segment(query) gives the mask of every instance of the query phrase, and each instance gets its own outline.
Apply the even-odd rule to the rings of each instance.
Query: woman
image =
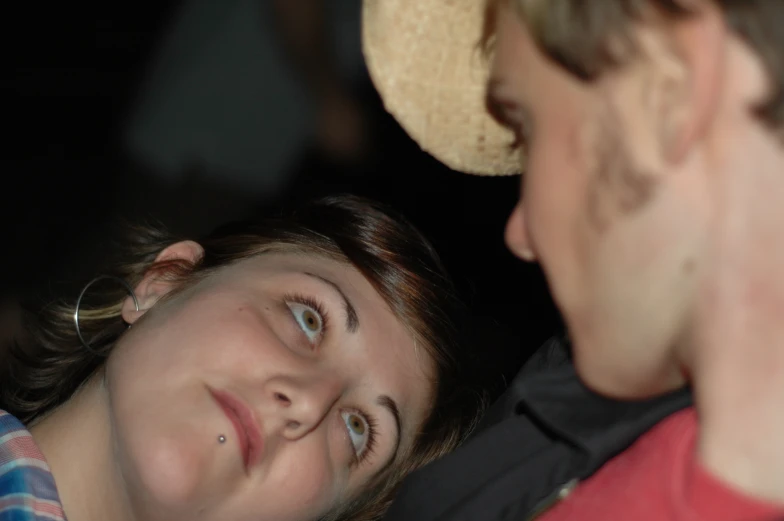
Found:
[[[454,448],[471,429],[480,409],[476,393],[468,392],[459,368],[468,366],[453,334],[458,311],[453,290],[432,248],[418,232],[377,205],[352,197],[334,197],[312,203],[285,219],[225,226],[199,242],[176,241],[161,231],[139,229],[116,279],[109,278],[86,288],[78,305],[49,306],[29,328],[31,340],[15,347],[0,368],[0,406],[8,412],[0,420],[0,521],[5,507],[15,519],[128,520],[257,520],[376,519],[384,510],[403,475]],[[102,293],[106,304],[86,308]]]

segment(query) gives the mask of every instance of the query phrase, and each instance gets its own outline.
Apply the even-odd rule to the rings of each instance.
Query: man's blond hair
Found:
[[[482,45],[491,45],[494,32],[493,14],[497,5],[503,2],[511,2],[542,51],[570,72],[586,81],[593,80],[609,67],[617,66],[637,52],[632,30],[635,23],[639,23],[654,10],[660,15],[674,19],[692,15],[688,2],[672,0],[489,0]],[[780,133],[784,127],[784,4],[784,0],[712,0],[724,13],[728,26],[756,52],[768,72],[771,83],[771,92],[768,98],[754,109],[759,118],[770,127]]]

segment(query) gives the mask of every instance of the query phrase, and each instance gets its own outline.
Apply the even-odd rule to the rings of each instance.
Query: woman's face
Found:
[[[344,500],[350,499],[409,448],[431,405],[433,363],[364,277],[352,267],[317,256],[278,252],[255,257],[226,267],[186,290],[151,307],[123,338],[107,362],[106,378],[117,465],[136,519],[256,521],[314,520]],[[167,282],[147,278],[138,288],[141,302],[168,291]],[[137,315],[125,309],[124,318],[133,323]]]

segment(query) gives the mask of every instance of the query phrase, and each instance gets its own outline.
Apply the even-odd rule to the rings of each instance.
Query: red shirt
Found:
[[[695,409],[690,408],[669,416],[644,435],[628,449],[608,462],[595,474],[583,482],[564,500],[542,515],[537,521],[784,521],[784,505],[774,505],[753,499],[731,488],[708,473],[697,461],[695,450],[698,425]]]

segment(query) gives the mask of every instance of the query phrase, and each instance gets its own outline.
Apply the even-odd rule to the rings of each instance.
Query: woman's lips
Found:
[[[245,470],[249,473],[250,469],[259,461],[262,452],[263,441],[258,423],[251,409],[241,400],[229,392],[209,388],[210,393],[234,427],[237,436]]]

